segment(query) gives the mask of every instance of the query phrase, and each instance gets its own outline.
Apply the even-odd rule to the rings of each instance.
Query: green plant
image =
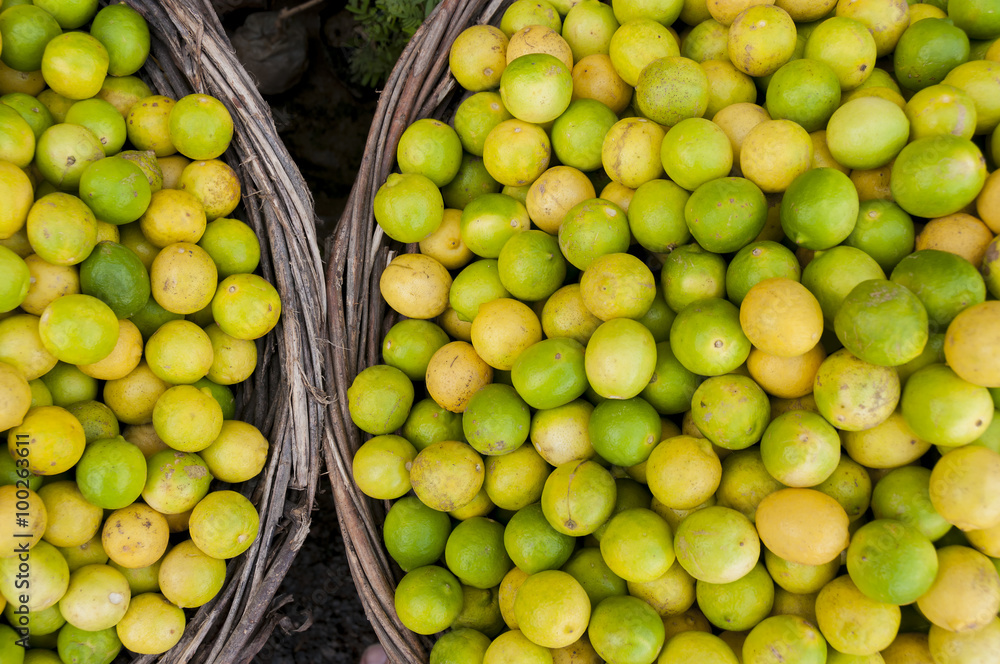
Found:
[[[407,43],[440,0],[349,0],[346,9],[354,15],[357,23],[358,34],[350,61],[352,79],[360,85],[375,87],[384,83]]]

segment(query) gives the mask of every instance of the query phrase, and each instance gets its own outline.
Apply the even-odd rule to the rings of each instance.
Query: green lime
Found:
[[[531,223],[524,205],[515,199],[503,194],[483,194],[468,203],[462,212],[460,229],[463,242],[474,253],[485,258],[497,259],[504,244],[516,234],[526,231]]]
[[[768,425],[761,441],[760,450],[762,461],[769,474],[784,485],[794,487],[813,487],[828,479],[837,467],[840,457],[840,438],[836,429],[819,415],[808,411],[791,411],[778,416]]]
[[[938,568],[937,554],[931,540],[914,527],[891,519],[877,519],[864,525],[854,533],[847,551],[847,567],[851,578],[863,593],[876,601],[899,605],[909,604],[927,592],[934,581]]]
[[[726,583],[718,584],[698,581],[696,585],[696,594],[698,605],[709,621],[716,627],[723,630],[736,631],[749,630],[770,614],[775,594],[774,584],[763,563],[759,561],[752,570],[739,579]]]
[[[0,19],[0,39],[4,45],[0,60],[10,68],[22,72],[33,72],[41,69],[42,58],[46,45],[54,38],[63,33],[60,25],[50,13],[41,7],[28,4],[3,9]]]
[[[701,380],[699,376],[685,368],[676,358],[667,340],[656,344],[656,362],[651,379],[640,395],[660,413],[664,415],[678,414],[691,409],[692,398]]]
[[[665,127],[672,127],[684,119],[701,117],[707,108],[709,93],[708,79],[704,71],[695,61],[679,56],[668,56],[654,61],[643,69],[636,84],[634,102],[637,109],[643,116]]]
[[[551,137],[552,149],[560,162],[586,172],[593,171],[601,167],[602,163],[601,153],[604,137],[618,119],[613,111],[598,100],[582,98],[573,100],[563,113],[554,122],[551,129]]]
[[[118,338],[118,320],[113,310],[100,299],[86,294],[69,294],[58,298],[47,306],[39,320],[39,335],[46,350],[64,362],[81,365],[95,363],[107,357],[116,346]]]
[[[111,664],[121,650],[122,643],[117,634],[116,628],[112,627],[98,631],[87,631],[76,627],[70,624],[66,624],[59,630],[57,644],[59,657],[64,662],[71,662],[75,664]]]
[[[45,130],[54,125],[54,120],[47,107],[32,96],[25,93],[13,92],[0,96],[0,102],[12,108],[19,113],[31,128],[37,140]]]
[[[590,534],[603,524],[611,514],[615,505],[616,485],[610,473],[594,461],[573,461],[557,467],[549,476],[545,483],[541,499],[541,505],[547,521],[559,532],[567,535],[578,536]]]
[[[70,124],[55,124],[43,132],[37,142],[35,159],[39,171],[44,179],[61,191],[72,192],[78,191],[83,174],[91,164],[105,158],[104,147],[99,138],[89,129],[80,125]]]
[[[785,487],[769,474],[763,462],[759,447],[751,447],[744,450],[738,450],[726,456],[721,463],[722,473],[718,489],[716,493],[719,505],[737,510],[752,521],[755,520],[757,506],[767,495]]]
[[[449,304],[456,312],[460,320],[471,322],[478,313],[480,305],[501,298],[507,298],[511,295],[503,285],[499,275],[499,265],[497,259],[483,259],[474,261],[462,269],[454,279],[449,294]]]
[[[386,365],[375,365],[364,370],[356,376],[348,390],[349,410],[352,420],[361,429],[374,435],[391,433],[404,424],[413,401],[414,392],[411,380],[399,369]]]
[[[503,537],[505,549],[513,562],[518,568],[529,574],[534,574],[541,571],[561,568],[567,561],[575,549],[575,538],[557,531],[546,520],[540,503],[534,503],[519,510],[512,516],[505,529]]]
[[[898,41],[893,53],[893,62],[896,79],[903,88],[916,91],[940,83],[952,69],[968,60],[970,47],[969,38],[965,32],[946,19],[928,18],[916,22],[905,30]]]
[[[653,662],[662,648],[665,637],[665,629],[662,619],[651,606],[642,600],[631,596],[614,596],[606,599],[593,608],[588,633],[594,649],[604,660],[632,664],[644,662]]]
[[[609,399],[596,406],[590,418],[588,427],[590,439],[594,448],[601,457],[612,464],[624,467],[636,465],[646,460],[654,447],[659,443],[661,435],[660,417],[655,408],[642,398],[635,397],[628,399]]]
[[[760,553],[760,540],[753,525],[746,516],[732,509],[716,505],[693,511],[681,521],[674,536],[674,549],[678,561],[691,576],[698,580],[713,583],[728,583],[743,577],[752,570],[757,563]]]
[[[733,164],[733,154],[732,147],[726,134],[719,126],[704,118],[689,118],[679,122],[668,131],[661,144],[661,159],[667,175],[673,182],[690,191],[694,191],[711,180],[728,176]]]
[[[748,179],[737,177],[720,177],[698,187],[692,194],[685,206],[685,218],[695,240],[705,249],[717,253],[727,253],[737,251],[754,240],[764,227],[767,216],[767,202],[761,189]]]
[[[970,140],[950,135],[937,135],[910,142],[899,154],[893,163],[890,184],[893,197],[898,205],[911,215],[931,218],[945,216],[960,210],[973,201],[981,190],[986,178],[985,160],[979,148]]]
[[[845,245],[862,250],[875,260],[884,271],[889,272],[906,256],[912,252],[914,246],[915,232],[912,218],[895,203],[889,200],[874,199],[860,202],[856,225],[848,237],[843,241]]]
[[[150,507],[163,514],[179,514],[194,508],[208,492],[213,477],[205,462],[196,453],[186,453],[168,449],[154,454],[147,459],[146,483],[142,491],[142,498]]]
[[[427,320],[407,319],[395,324],[385,335],[382,346],[383,362],[404,372],[410,380],[423,380],[431,356],[441,347],[449,342],[449,337],[440,326]]]
[[[612,7],[597,0],[584,0],[574,3],[560,0],[556,5],[561,14],[565,12],[562,35],[571,46],[574,62],[578,62],[583,58],[591,54],[608,52],[611,38],[619,26]]]
[[[669,252],[683,245],[690,240],[691,234],[684,217],[684,209],[690,193],[670,180],[654,179],[640,185],[633,195],[629,205],[627,214],[630,230],[640,245],[652,252]]]
[[[566,110],[571,100],[573,89],[572,74],[563,61],[547,53],[533,53],[521,56],[508,63],[501,76],[499,91],[504,104],[515,118],[528,122],[542,124],[555,120]]]
[[[987,388],[974,385],[962,379],[949,366],[942,364],[932,364],[912,374],[905,385],[900,402],[904,419],[919,438],[932,444],[950,446],[964,445],[977,439],[991,422],[993,414],[993,403]]]
[[[566,261],[560,251],[557,238],[540,230],[533,229],[515,235],[505,242],[497,260],[497,265],[500,281],[513,297],[526,302],[534,302],[544,300],[561,287],[566,276]]]
[[[449,570],[457,576],[464,584],[483,589],[497,587],[512,566],[512,562],[504,546],[504,526],[497,521],[483,517],[473,517],[463,521],[454,527],[446,542],[445,557]]]
[[[423,118],[412,123],[402,134],[397,145],[397,159],[401,173],[417,173],[425,176],[437,186],[442,187],[450,182],[458,172],[462,153],[462,144],[454,128],[436,119]]]
[[[795,662],[799,664],[825,664],[827,660],[827,643],[819,629],[810,622],[798,616],[782,615],[766,618],[756,625],[747,636],[743,649],[743,663],[748,664],[773,664],[783,662]]]
[[[423,449],[431,444],[445,440],[452,440],[463,441],[462,413],[454,413],[439,406],[433,399],[425,398],[414,404],[402,428],[402,433],[418,451]]]
[[[613,572],[628,582],[637,583],[647,583],[662,577],[675,561],[671,528],[663,518],[648,508],[633,508],[624,510],[612,517],[601,537],[601,554]]]
[[[219,218],[208,223],[198,245],[204,249],[217,265],[219,277],[223,279],[233,274],[250,273],[256,271],[260,258],[260,246],[255,231],[239,219]]]
[[[828,249],[840,243],[849,236],[857,221],[859,206],[858,195],[853,183],[847,175],[833,168],[817,168],[805,172],[795,179],[782,198],[780,218],[782,228],[790,240],[803,247],[816,250]]]
[[[149,53],[150,47],[149,28],[141,15],[128,5],[113,5],[101,9],[94,18],[89,32],[105,46],[109,54],[109,74],[116,77],[127,76],[135,73],[141,68]]]
[[[910,526],[932,541],[938,540],[951,529],[951,524],[940,515],[930,501],[930,488],[931,469],[915,466],[904,466],[892,470],[876,483],[872,492],[871,506],[874,517],[879,520],[895,520]]]
[[[511,452],[521,446],[528,437],[530,425],[530,413],[527,405],[512,386],[494,383],[484,386],[472,396],[463,415],[463,427],[465,438],[472,447],[482,454],[491,455],[499,455]]]
[[[120,509],[133,503],[140,495],[146,482],[147,472],[146,460],[140,449],[120,436],[95,441],[87,445],[83,455],[76,467],[76,482],[87,501],[105,509]]]
[[[115,107],[108,102],[97,98],[77,101],[67,112],[65,118],[64,123],[79,125],[87,128],[98,138],[106,155],[111,156],[119,153],[126,140],[126,127],[125,120]]]
[[[656,358],[655,341],[651,333],[639,322],[624,318],[616,318],[603,323],[593,334],[588,344],[584,360],[586,376],[595,393],[605,398],[627,399],[638,395],[648,383],[655,367]]]
[[[513,385],[522,399],[531,407],[540,409],[555,408],[568,403],[581,396],[587,387],[587,376],[585,365],[584,348],[579,342],[568,338],[554,338],[544,340],[531,346],[519,355],[513,366],[511,376]]]
[[[678,313],[671,329],[670,345],[675,356],[684,367],[696,374],[706,376],[714,376],[728,373],[743,364],[750,353],[750,343],[740,326],[738,309],[731,302],[718,298],[708,298],[690,304]]]
[[[812,488],[835,499],[844,509],[848,516],[850,521],[856,521],[866,513],[870,504],[872,489],[872,482],[867,469],[846,455],[842,454],[833,473],[826,480]]]
[[[867,362],[882,366],[897,366],[905,363],[920,355],[928,338],[928,314],[920,300],[911,290],[893,281],[875,279],[861,282],[844,299],[835,317],[835,328],[838,339],[857,357]]]
[[[742,248],[730,261],[726,271],[726,293],[728,300],[739,306],[749,290],[759,282],[769,278],[778,277],[799,281],[801,274],[801,268],[793,252],[779,243],[766,240],[752,243]]]
[[[627,582],[612,571],[605,561],[599,548],[593,547],[584,547],[575,552],[561,569],[573,576],[584,589],[587,594],[592,606],[596,606],[605,599],[612,596],[625,596],[628,592]]]
[[[445,630],[456,620],[462,609],[464,601],[461,585],[454,575],[442,567],[430,565],[411,570],[401,579],[396,588],[394,602],[396,613],[403,625],[416,633],[428,635]]]
[[[726,266],[724,258],[718,254],[704,249],[699,244],[687,244],[679,247],[670,252],[665,259],[660,277],[666,303],[673,311],[678,312],[694,302],[708,298],[722,297],[725,293],[725,282]]]
[[[834,70],[826,63],[818,60],[804,59],[796,59],[785,64],[773,74],[766,91],[766,102],[769,113],[773,119],[786,119],[794,121],[810,132],[823,129],[840,104],[841,98],[840,83]]]
[[[49,390],[53,401],[53,405],[65,408],[78,402],[89,401],[96,398],[98,385],[95,379],[83,373],[77,366],[63,362],[60,362],[41,378]]]
[[[480,195],[488,193],[500,193],[502,186],[488,173],[482,158],[468,153],[463,153],[458,173],[441,191],[446,208],[461,210],[472,200]]]
[[[436,640],[429,655],[429,664],[458,664],[466,662],[482,662],[485,653],[491,643],[490,638],[482,633],[470,628],[454,628]]]
[[[843,300],[854,287],[863,281],[870,279],[885,279],[886,275],[876,261],[862,250],[847,246],[837,246],[820,253],[802,270],[801,282],[815,296],[821,307],[826,321],[831,324]]]
[[[581,202],[568,211],[558,232],[560,249],[568,262],[582,271],[597,257],[605,254],[627,252],[630,240],[630,233],[627,215],[619,206],[608,200],[597,198]]]
[[[5,313],[15,309],[26,299],[32,278],[30,270],[22,258],[6,247],[0,245],[0,267],[7,276],[4,283],[0,288],[0,312]]]
[[[151,200],[151,191],[146,177],[134,163],[118,157],[110,157],[91,163],[81,176],[79,188],[80,197],[94,213],[97,219],[118,226],[138,220],[146,210]]]
[[[214,382],[207,378],[202,378],[192,383],[192,386],[200,390],[208,390],[210,395],[218,402],[223,413],[224,420],[230,420],[235,419],[236,413],[235,398],[232,389],[226,385],[221,385]]]
[[[911,124],[911,140],[942,134],[951,134],[971,139],[977,126],[976,108],[974,100],[960,88],[945,84],[938,84],[920,90],[909,99],[904,110]]]
[[[352,465],[352,475],[357,486],[365,495],[380,500],[393,500],[399,498],[409,492],[411,488],[409,470],[418,451],[406,439],[396,435],[378,435],[362,444],[354,454]]]
[[[436,230],[442,223],[444,211],[444,203],[441,192],[429,178],[412,172],[411,174],[391,174],[383,185],[376,192],[374,204],[374,214],[379,227],[391,238],[403,243],[419,242]]]
[[[975,304],[985,301],[986,289],[982,276],[969,262],[953,253],[929,249],[915,252],[902,259],[892,272],[891,280],[913,292],[926,309],[929,322],[937,330],[944,330],[961,311]]]
[[[505,107],[498,92],[490,91],[478,92],[467,98],[461,103],[455,113],[454,124],[456,132],[465,151],[472,155],[482,157],[486,135],[498,124],[513,117]]]
[[[104,241],[99,243],[91,253],[80,265],[80,280],[82,292],[95,297],[107,304],[119,319],[129,318],[144,307],[150,295],[149,275],[139,258],[125,246],[112,242]]]
[[[136,326],[139,330],[144,340],[148,340],[161,326],[167,322],[174,320],[180,320],[184,318],[183,314],[179,314],[167,311],[162,306],[158,304],[154,298],[149,297],[145,304],[132,315],[130,319]]]
[[[767,395],[752,379],[735,373],[708,378],[697,388],[691,400],[691,420],[704,436],[720,447],[731,450],[745,449],[760,440],[770,421],[770,405]]]
[[[433,509],[425,505],[415,496],[407,496],[395,501],[386,515],[383,527],[383,536],[387,552],[404,571],[408,571],[437,562],[444,553],[447,540],[451,530],[451,522],[447,514]]]

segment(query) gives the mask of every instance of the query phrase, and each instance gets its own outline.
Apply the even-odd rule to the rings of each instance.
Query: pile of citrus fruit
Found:
[[[352,472],[362,493],[392,502],[383,526],[386,551],[405,573],[394,593],[401,625],[436,639],[430,664],[500,663],[729,664],[969,664],[1000,662],[1000,238],[1000,122],[1000,4],[989,0],[610,0],[514,0],[498,24],[468,27],[450,46],[451,75],[465,91],[450,123],[421,118],[405,129],[397,148],[398,168],[375,193],[374,216],[382,234],[420,250],[395,256],[380,276],[381,294],[400,319],[382,339],[383,363],[360,372],[348,391],[351,419],[371,437],[356,453]]]
[[[146,20],[124,3],[98,9],[96,0],[2,0],[0,18],[0,433],[7,442],[0,466],[0,663],[109,664],[123,648],[142,654],[164,653],[182,638],[187,610],[207,603],[224,587],[227,560],[247,551],[258,535],[259,517],[254,505],[240,493],[217,485],[247,481],[264,469],[269,443],[255,426],[238,420],[232,387],[252,375],[258,357],[255,341],[276,326],[281,307],[277,290],[256,273],[261,249],[252,228],[231,216],[241,199],[237,173],[220,159],[232,140],[233,120],[222,102],[198,93],[176,100],[157,95],[136,75],[149,54],[150,36]]]

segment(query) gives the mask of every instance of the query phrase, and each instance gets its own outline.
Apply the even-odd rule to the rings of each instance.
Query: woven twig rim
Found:
[[[282,316],[276,328],[258,343],[258,366],[253,376],[236,390],[239,418],[256,425],[270,442],[269,459],[262,473],[252,481],[232,487],[250,497],[260,514],[260,536],[247,552],[228,562],[226,583],[220,594],[191,617],[180,642],[164,655],[127,657],[124,651],[118,660],[144,664],[162,663],[232,664],[250,662],[260,650],[281,618],[276,610],[288,600],[274,595],[307,536],[318,478],[319,460],[318,443],[326,433],[325,376],[329,361],[326,339],[326,302],[323,269],[316,239],[313,200],[302,177],[279,138],[268,107],[237,58],[209,0],[127,0],[146,19],[152,36],[152,54],[140,74],[155,92],[176,99],[196,91],[212,95],[224,102],[235,120],[234,138],[225,158],[240,176],[244,200],[235,216],[243,218],[261,239],[261,274],[277,288],[282,301]]]
[[[366,613],[391,661],[403,663],[427,662],[431,640],[413,634],[399,622],[394,609],[394,589],[402,571],[386,556],[381,529],[387,504],[364,497],[353,481],[351,466],[354,453],[363,441],[362,434],[353,424],[347,408],[347,389],[359,371],[379,362],[381,338],[395,318],[380,296],[378,280],[384,266],[400,251],[416,251],[416,245],[405,246],[387,239],[378,228],[373,217],[374,193],[395,167],[396,146],[403,131],[416,119],[428,117],[446,119],[460,95],[448,69],[449,46],[463,29],[475,23],[497,23],[510,0],[443,0],[410,41],[385,84],[366,143],[364,156],[356,181],[332,240],[327,276],[330,337],[332,341],[336,396],[329,409],[333,439],[323,446],[324,458],[330,477],[350,568]]]

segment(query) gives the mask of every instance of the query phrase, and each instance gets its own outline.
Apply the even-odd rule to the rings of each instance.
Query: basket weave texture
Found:
[[[402,573],[384,550],[382,529],[387,503],[366,498],[353,481],[351,466],[354,453],[365,440],[349,416],[346,392],[357,373],[380,362],[381,339],[397,318],[380,296],[379,281],[382,270],[397,253],[417,251],[417,245],[403,245],[386,237],[377,226],[373,216],[374,194],[395,167],[396,146],[403,131],[415,120],[429,117],[449,121],[463,92],[449,73],[448,58],[451,43],[467,26],[489,23],[497,26],[510,0],[444,0],[432,13],[407,45],[384,87],[367,141],[361,168],[332,241],[327,277],[334,376],[338,377],[329,409],[334,440],[323,447],[352,575],[368,617],[393,663],[427,663],[431,640],[413,634],[399,622],[394,609],[394,588]]]
[[[279,290],[283,313],[276,329],[258,341],[258,369],[236,392],[238,418],[256,425],[270,442],[269,460],[258,478],[231,488],[248,495],[260,513],[260,536],[246,553],[228,562],[226,584],[217,596],[191,617],[180,643],[163,655],[128,658],[124,652],[118,660],[145,664],[166,663],[232,664],[250,662],[261,649],[281,617],[276,610],[289,599],[274,595],[307,535],[319,471],[319,443],[326,431],[326,410],[323,381],[329,359],[326,343],[326,299],[322,265],[315,234],[315,216],[312,198],[298,170],[278,136],[269,109],[236,56],[209,0],[126,0],[149,22],[153,52],[139,74],[156,93],[176,99],[193,92],[207,93],[223,101],[235,121],[233,144],[223,157],[239,174],[244,200],[234,215],[252,226],[261,243],[260,273]]]

